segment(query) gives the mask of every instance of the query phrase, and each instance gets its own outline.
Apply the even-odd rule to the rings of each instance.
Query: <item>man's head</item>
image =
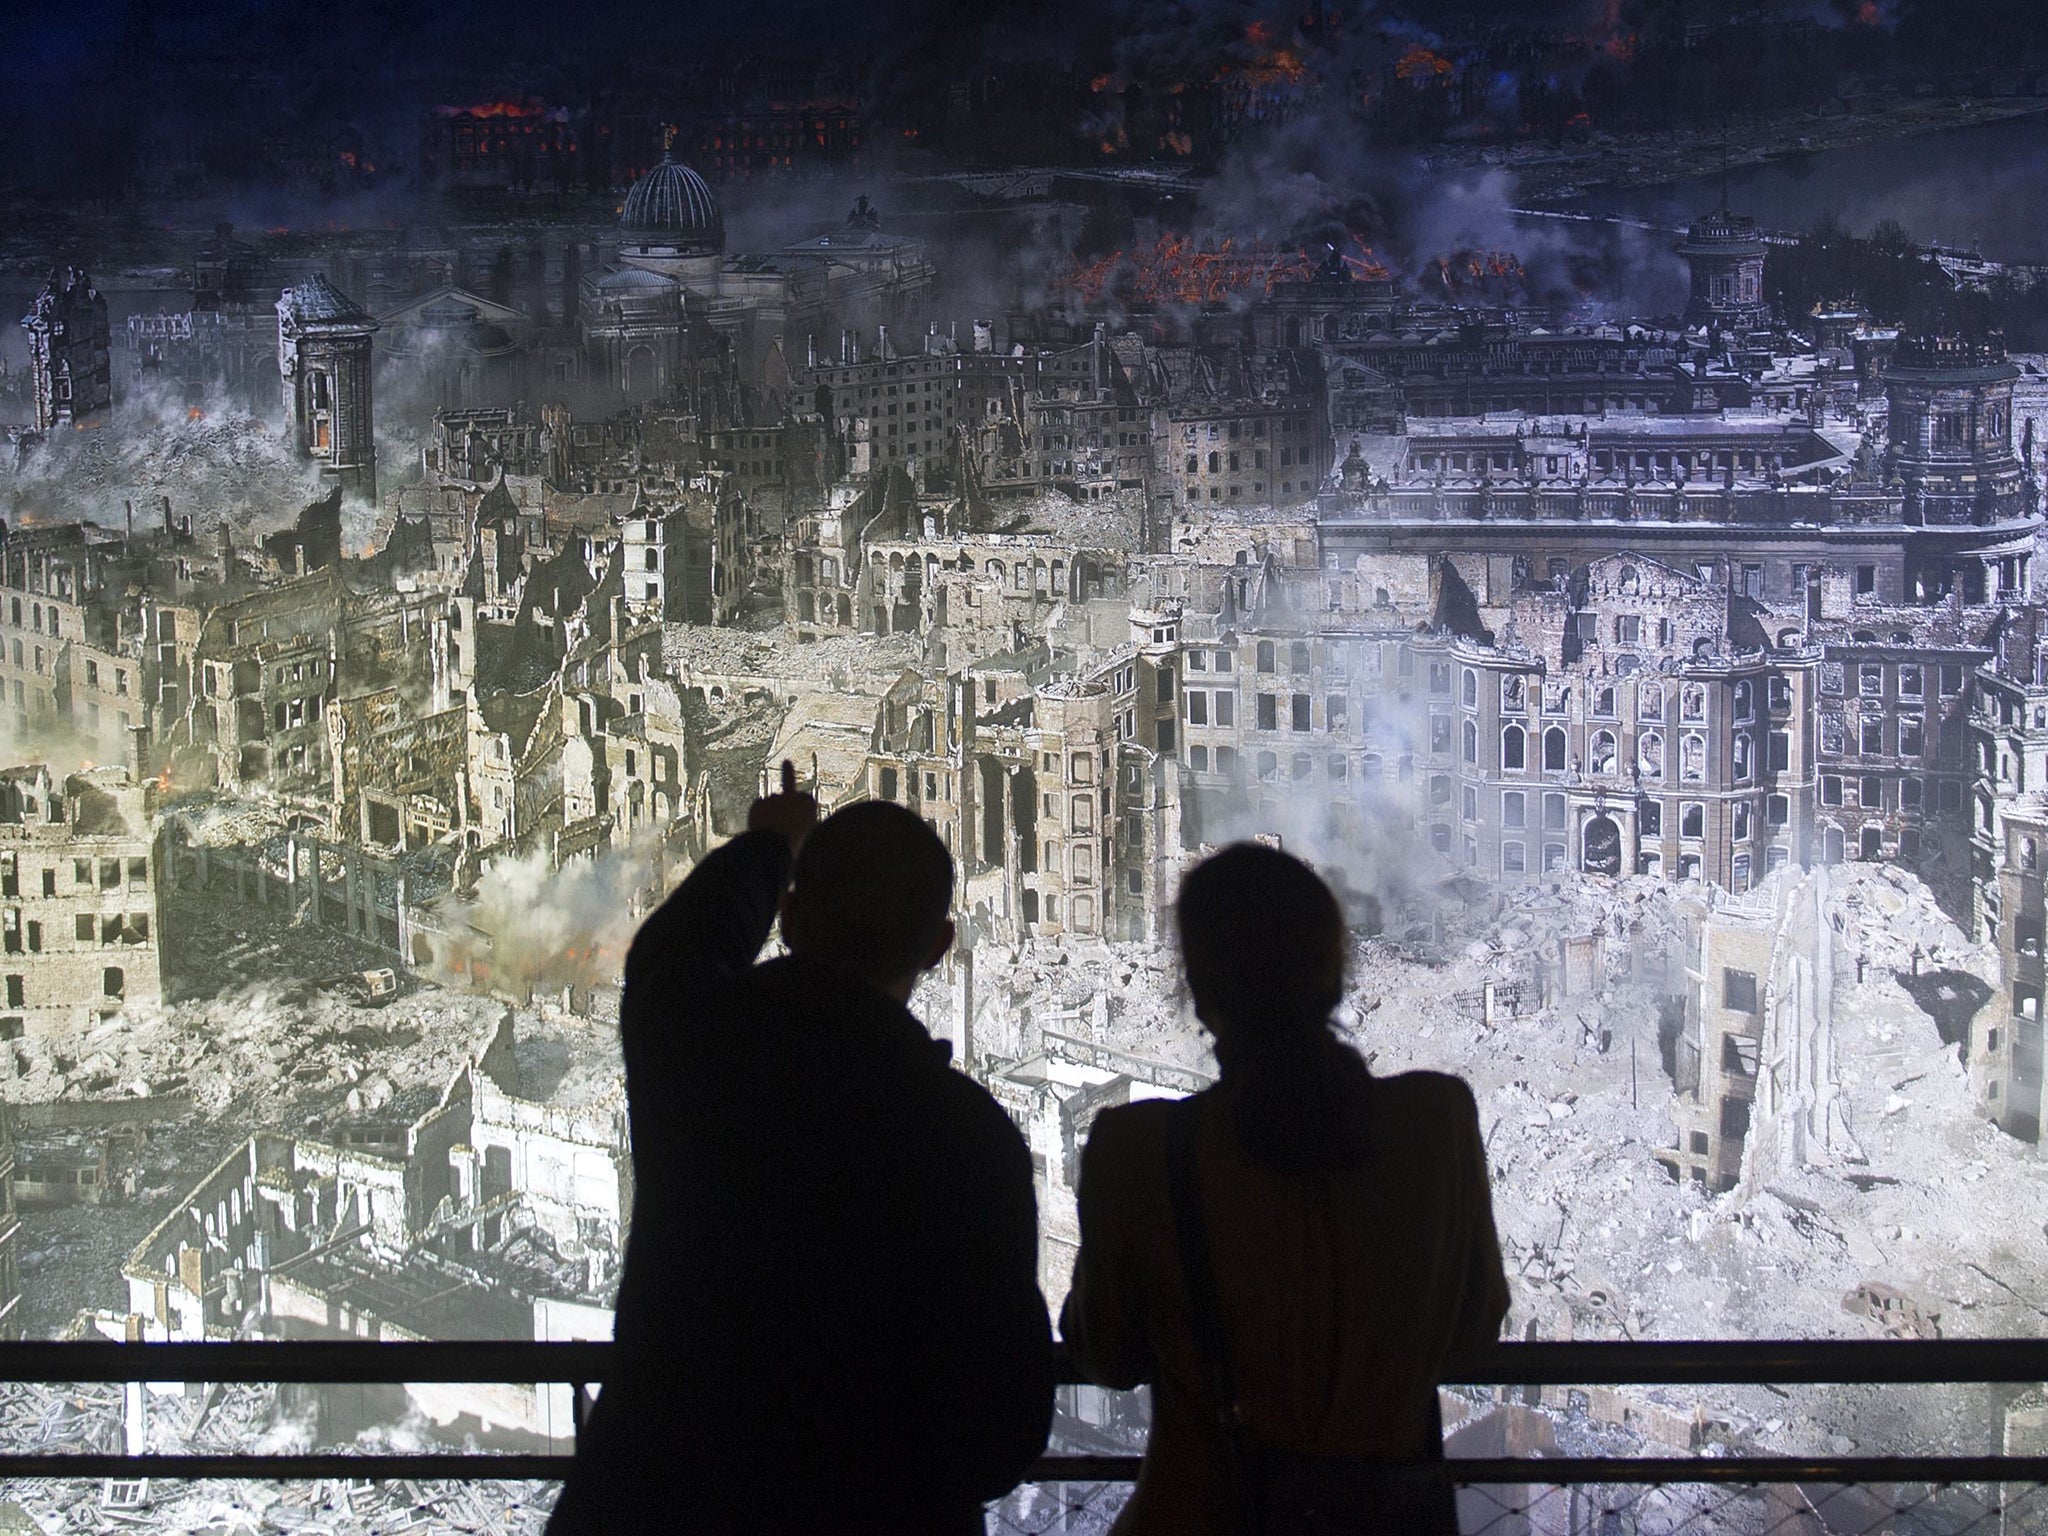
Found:
[[[1331,891],[1308,866],[1281,851],[1253,842],[1229,846],[1190,871],[1183,879],[1175,909],[1188,980],[1199,1017],[1219,1034],[1246,1034],[1320,1023],[1329,1017],[1342,995],[1346,936],[1341,909]]]
[[[802,842],[782,911],[782,933],[792,953],[821,959],[887,993],[906,1000],[920,973],[936,965],[950,946],[955,932],[949,918],[954,872],[949,852],[929,824],[909,810],[884,800],[852,804],[823,820]]]

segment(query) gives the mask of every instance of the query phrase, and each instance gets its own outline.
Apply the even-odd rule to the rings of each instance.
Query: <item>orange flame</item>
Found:
[[[1279,283],[1308,281],[1319,266],[1306,250],[1256,246],[1240,248],[1228,238],[1214,249],[1198,249],[1187,236],[1168,233],[1147,247],[1115,252],[1066,276],[1060,286],[1091,305],[1109,297],[1121,297],[1140,304],[1221,304],[1242,293],[1270,293]],[[1347,268],[1364,280],[1386,279],[1390,272],[1361,241],[1356,241],[1364,254],[1342,256]]]
[[[1418,43],[1411,44],[1395,66],[1396,78],[1405,81],[1427,81],[1449,75],[1452,69],[1451,62]]]
[[[1278,84],[1298,84],[1307,75],[1307,66],[1299,52],[1285,48],[1269,50],[1241,65],[1219,70],[1215,78],[1220,82],[1234,78],[1253,88]]]
[[[1512,252],[1486,251],[1460,253],[1454,256],[1437,258],[1434,264],[1437,276],[1445,288],[1460,291],[1473,284],[1483,285],[1489,282],[1518,280],[1526,275],[1524,267]]]
[[[542,116],[547,109],[537,101],[507,98],[470,106],[443,107],[436,110],[442,115],[449,117],[465,116],[480,119],[518,119]]]

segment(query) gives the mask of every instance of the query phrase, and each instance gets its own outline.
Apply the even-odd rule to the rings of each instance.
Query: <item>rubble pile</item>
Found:
[[[1958,1045],[1912,993],[1914,956],[1947,975],[1996,977],[1996,954],[1970,942],[1911,875],[1893,867],[1851,865],[1834,869],[1836,1080],[1854,1150],[1753,1172],[1725,1195],[1674,1180],[1655,1155],[1675,1143],[1674,1096],[1658,1026],[1685,981],[1683,906],[1699,892],[1643,879],[1588,879],[1527,888],[1446,920],[1442,962],[1416,960],[1385,940],[1360,940],[1340,1024],[1380,1074],[1424,1067],[1464,1076],[1477,1098],[1514,1302],[1509,1328],[1521,1338],[1879,1338],[1903,1331],[1880,1299],[1893,1294],[1926,1331],[1949,1336],[2041,1336],[2048,1320],[2032,1278],[2048,1260],[2048,1176],[2026,1146],[1987,1121],[1974,1098]],[[1698,1426],[1681,1449],[1720,1439],[1788,1453],[1921,1445],[1934,1425],[1944,1449],[1985,1452],[1998,1448],[2002,1407],[1987,1389],[1702,1388],[1677,1416]],[[1174,1004],[1166,948],[1116,945],[1089,951],[1024,945],[1006,965],[978,956],[977,985],[1014,992],[1025,1018],[1101,1041],[1140,1056],[1203,1065],[1203,1036]],[[1565,938],[1604,938],[1598,981],[1586,990],[1538,999],[1531,970]],[[1529,988],[1519,1015],[1501,996],[1511,984]],[[1481,1017],[1486,983],[1499,999],[1492,1023]],[[1983,1020],[1996,1022],[1999,1000],[1989,987]]]
[[[662,627],[662,660],[682,688],[717,686],[744,679],[746,686],[767,686],[760,680],[773,679],[787,686],[802,678],[815,688],[834,689],[851,686],[853,680],[864,679],[886,685],[920,660],[922,649],[915,636],[828,636],[800,645],[783,630],[764,632],[667,623]]]
[[[686,696],[683,706],[684,724],[697,761],[708,778],[711,803],[718,826],[743,826],[746,809],[761,787],[761,764],[766,761],[785,713],[778,701],[757,697],[711,704],[693,693]]]
[[[1095,502],[1076,501],[1057,490],[1046,490],[1024,502],[1002,504],[993,515],[1006,531],[1023,534],[1051,534],[1082,548],[1140,548],[1144,503],[1142,494],[1125,491]]]
[[[1177,958],[1166,946],[1071,944],[1058,940],[1037,940],[1011,946],[985,944],[975,950],[975,1057],[1014,1060],[1033,1053],[1043,1031],[1101,1044],[1153,1060],[1212,1074],[1216,1068],[1205,1036],[1184,1013],[1178,989]],[[934,1032],[957,1041],[962,1038],[958,995],[928,981],[913,999],[913,1006]]]
[[[101,1484],[29,1479],[10,1484],[12,1496],[31,1516],[68,1530],[150,1530],[177,1536],[262,1536],[278,1532],[302,1532],[309,1536],[333,1536],[336,1532],[415,1533],[473,1533],[477,1536],[526,1536],[544,1529],[555,1491],[550,1484],[485,1482],[462,1483],[320,1479],[305,1483],[231,1482],[179,1483],[154,1478],[138,1484]]]

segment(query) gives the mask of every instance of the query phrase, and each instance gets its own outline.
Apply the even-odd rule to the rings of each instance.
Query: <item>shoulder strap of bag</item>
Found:
[[[1245,1531],[1257,1530],[1252,1458],[1238,1404],[1224,1324],[1204,1225],[1196,1163],[1197,1103],[1189,1098],[1175,1104],[1169,1114],[1168,1149],[1169,1182],[1181,1263],[1190,1296],[1196,1343],[1209,1379],[1210,1406],[1229,1443],[1236,1474],[1234,1481],[1242,1498]]]

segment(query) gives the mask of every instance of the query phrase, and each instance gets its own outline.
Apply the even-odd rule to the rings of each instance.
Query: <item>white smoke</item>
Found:
[[[194,535],[206,537],[225,524],[242,536],[258,536],[289,526],[307,504],[326,493],[316,467],[296,454],[278,425],[245,414],[217,397],[188,398],[182,387],[164,379],[127,384],[102,424],[55,431],[19,459],[0,457],[0,512],[12,526],[88,521],[114,531],[123,528],[132,503],[137,530],[162,527],[162,498],[169,496],[173,518],[191,517]]]
[[[626,953],[638,925],[682,872],[671,864],[658,835],[646,835],[626,845],[567,860],[557,869],[545,849],[501,855],[487,863],[470,897],[448,899],[440,913],[451,933],[474,929],[482,939],[473,957],[487,962],[496,991],[516,994],[555,991],[567,986],[617,986],[622,979]]]

